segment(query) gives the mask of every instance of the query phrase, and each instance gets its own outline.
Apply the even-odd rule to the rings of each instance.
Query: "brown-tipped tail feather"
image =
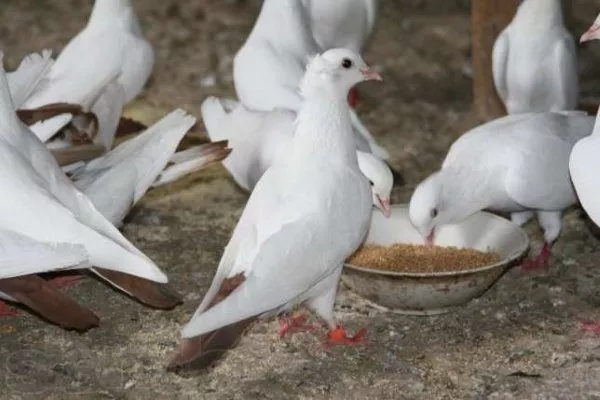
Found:
[[[165,310],[170,310],[183,303],[181,295],[167,285],[158,283],[135,276],[116,271],[98,268],[93,268],[94,272],[109,283],[125,292],[143,304],[155,308]]]
[[[95,144],[84,144],[84,145],[55,149],[51,149],[52,154],[60,166],[64,166],[81,161],[88,161],[101,156],[106,152],[103,146]]]
[[[98,133],[99,123],[97,117],[94,113],[85,111],[80,105],[68,103],[53,103],[33,109],[23,109],[17,110],[17,115],[24,124],[29,125],[63,114],[72,114],[73,120],[62,129],[62,132],[72,144],[77,145],[91,144]]]
[[[12,278],[4,279],[0,280],[0,290],[28,307],[44,318],[66,329],[73,329],[82,332],[99,325],[99,318],[90,310],[82,306],[57,289],[53,284],[35,275],[28,275]]]
[[[167,367],[167,371],[183,374],[199,372],[209,367],[215,362],[219,360],[226,352],[236,346],[242,336],[251,326],[257,319],[257,317],[251,317],[197,337],[181,340],[179,347],[173,355]],[[211,307],[223,300],[245,280],[245,276],[241,273],[224,281],[218,293],[215,297],[210,306]]]
[[[45,120],[62,114],[71,114],[75,115],[84,114],[86,113],[80,105],[67,103],[53,103],[33,109],[21,109],[16,111],[17,115],[24,124],[29,125],[35,124],[37,122]]]

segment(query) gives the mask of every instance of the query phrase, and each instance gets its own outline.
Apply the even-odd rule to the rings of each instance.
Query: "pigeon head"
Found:
[[[600,14],[599,14],[590,28],[582,35],[580,39],[580,43],[596,39],[600,39]]]
[[[417,186],[411,198],[409,206],[409,217],[414,227],[418,230],[428,243],[432,244],[436,227],[462,221],[474,213],[489,207],[489,185],[482,181],[478,181],[470,168],[464,169],[447,167],[431,175]]]
[[[391,214],[391,202],[390,197],[393,185],[393,176],[389,167],[381,160],[371,154],[358,151],[357,152],[359,167],[361,171],[367,178],[371,185],[373,200],[373,204],[381,210],[385,217],[389,217]]]
[[[371,80],[383,80],[378,73],[371,70],[359,55],[350,50],[338,48],[329,50],[319,55],[314,56],[309,62],[307,66],[306,72],[300,84],[300,89],[303,95],[320,90],[325,87],[331,89],[341,97],[346,98],[349,90],[357,84],[364,81]]]
[[[441,224],[442,220],[448,219],[442,203],[442,188],[438,173],[433,174],[417,186],[411,198],[409,205],[409,217],[412,224],[426,240],[429,245],[433,242],[434,232],[436,226]]]

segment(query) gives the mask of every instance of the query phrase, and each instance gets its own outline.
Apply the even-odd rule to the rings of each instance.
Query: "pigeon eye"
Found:
[[[343,59],[341,64],[343,68],[347,69],[351,68],[353,64],[352,60],[351,60],[347,58]]]
[[[373,181],[369,180],[370,185],[373,186],[374,186],[374,185]]]
[[[430,214],[431,218],[435,218],[438,214],[438,212],[437,208],[433,208],[430,212]]]

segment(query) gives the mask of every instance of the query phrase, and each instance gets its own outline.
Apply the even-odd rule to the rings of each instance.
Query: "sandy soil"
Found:
[[[563,233],[555,247],[550,270],[530,274],[514,268],[482,297],[444,316],[412,317],[379,311],[342,287],[336,304],[336,317],[352,330],[368,326],[369,342],[366,346],[326,350],[321,346],[325,330],[299,334],[288,340],[278,340],[276,321],[265,321],[255,326],[218,366],[201,376],[185,378],[164,372],[165,360],[178,341],[179,329],[188,319],[207,288],[223,248],[247,198],[220,166],[214,166],[168,187],[150,192],[132,213],[123,232],[166,271],[179,291],[186,294],[186,303],[172,312],[151,311],[90,277],[67,292],[102,316],[102,326],[85,334],[66,332],[24,312],[19,318],[0,318],[0,361],[4,366],[0,399],[93,399],[97,398],[166,399],[489,399],[600,399],[600,338],[581,329],[582,320],[600,320],[600,276],[597,272],[600,243],[579,209],[566,214]],[[477,122],[470,114],[471,88],[468,63],[470,34],[468,1],[383,0],[378,29],[366,58],[380,68],[386,84],[364,84],[360,114],[373,133],[392,154],[392,164],[403,171],[410,187],[436,169],[453,139]],[[147,36],[157,51],[157,63],[151,83],[129,112],[150,123],[177,106],[199,116],[199,103],[208,95],[232,96],[231,58],[249,30],[261,2],[191,0],[139,1],[134,2]],[[85,23],[92,1],[68,0],[4,0],[0,17],[0,44],[9,70],[15,67],[23,55],[49,46],[57,52]],[[591,43],[580,50],[583,96],[593,99],[600,90],[599,43]],[[600,10],[594,0],[575,0],[573,32],[579,36]],[[540,236],[535,224],[527,227],[534,240],[533,248],[540,248]],[[399,191],[398,199],[408,199],[410,190]]]

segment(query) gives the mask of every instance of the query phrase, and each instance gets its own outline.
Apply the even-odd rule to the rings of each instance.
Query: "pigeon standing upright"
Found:
[[[342,343],[354,342],[334,320],[333,307],[344,260],[363,242],[370,221],[371,193],[368,181],[359,170],[346,96],[349,88],[362,81],[381,78],[367,67],[361,57],[345,49],[332,49],[312,59],[300,84],[300,92],[304,99],[297,116],[296,128],[289,154],[277,160],[263,175],[254,190],[226,248],[213,281],[200,306],[182,332],[183,340],[169,366],[171,370],[203,368],[224,353],[254,319],[289,311],[297,304],[306,303],[328,326],[331,340]]]
[[[600,165],[598,161],[598,156],[600,149],[600,114],[597,114],[595,124],[591,135],[580,140],[573,148],[570,158],[570,168],[571,178],[580,202],[582,206],[588,215],[596,225],[600,226],[600,198],[598,188],[599,186],[596,172]],[[581,36],[580,41],[583,42],[591,40],[600,39],[600,13],[594,22],[586,32]]]
[[[291,111],[279,109],[267,112],[253,111],[246,108],[243,104],[227,99],[220,99],[211,96],[204,100],[201,107],[202,116],[208,136],[213,140],[227,140],[234,152],[221,162],[227,170],[231,173],[236,183],[246,190],[251,191],[268,168],[275,163],[277,158],[288,154],[293,137],[295,113]],[[373,193],[374,205],[382,210],[385,216],[391,216],[390,197],[394,182],[392,173],[389,167],[381,160],[369,153],[357,151],[357,155],[360,169],[370,181]]]
[[[107,270],[135,276],[142,282],[148,282],[149,289],[155,291],[154,297],[163,297],[168,298],[169,307],[180,302],[176,295],[166,288],[151,282],[166,283],[168,278],[154,263],[131,243],[95,208],[90,200],[76,188],[60,168],[53,156],[38,138],[18,119],[13,106],[4,70],[0,64],[0,147],[4,168],[0,169],[0,186],[5,194],[0,201],[0,229],[7,229],[36,241],[43,242],[77,244],[84,246],[89,256],[89,263],[95,267],[95,271]],[[135,290],[128,293],[139,298]],[[2,281],[0,281],[0,291],[2,291]]]
[[[334,1],[312,0],[303,0],[303,4],[307,8],[312,35],[322,51],[334,48],[346,48],[362,55],[366,43],[374,28],[378,7],[378,0],[338,0]],[[349,91],[348,101],[352,107],[356,107],[358,103],[358,93],[355,87]]]
[[[459,222],[476,212],[485,209],[511,213],[512,220],[520,225],[536,214],[544,233],[544,246],[538,257],[524,264],[525,270],[547,265],[552,244],[561,231],[561,211],[577,202],[569,174],[569,156],[575,143],[592,132],[594,118],[581,111],[534,113],[510,115],[479,126],[462,135],[451,147],[440,169],[418,185],[410,199],[409,214],[412,223],[429,242],[433,240],[436,226]]]
[[[564,26],[560,0],[524,0],[520,5],[513,20],[503,31],[495,41],[492,56],[493,75],[495,87],[509,114],[532,112],[571,110],[577,109],[579,95],[576,48],[573,38]]]
[[[130,0],[96,0],[89,21],[85,28],[70,41],[53,64],[41,83],[26,100],[22,109],[33,109],[57,103],[66,103],[78,105],[96,115],[99,125],[98,142],[109,150],[122,112],[123,106],[133,100],[140,92],[151,74],[154,63],[154,53],[151,46],[143,37],[140,25]]]
[[[319,47],[312,36],[307,11],[300,0],[265,0],[255,24],[246,41],[234,57],[233,72],[236,93],[240,101],[251,110],[268,111],[280,108],[298,112],[303,100],[297,89],[304,72],[307,60],[311,56],[319,53]],[[351,118],[358,150],[371,153],[384,160],[389,158],[388,152],[377,144],[375,140],[361,122],[355,112],[351,111]]]

